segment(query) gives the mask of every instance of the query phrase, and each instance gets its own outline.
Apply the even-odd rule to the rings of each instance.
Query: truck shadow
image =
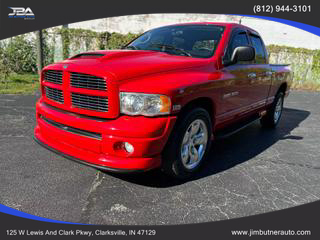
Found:
[[[277,129],[265,129],[261,127],[259,122],[253,124],[233,135],[225,139],[214,141],[209,154],[209,158],[198,173],[193,178],[186,181],[179,180],[168,177],[159,170],[154,170],[144,173],[123,175],[119,174],[109,173],[110,175],[135,184],[151,187],[160,188],[165,188],[181,184],[198,179],[204,178],[227,170],[239,164],[249,161],[279,141],[285,140],[287,139],[299,141],[303,140],[303,136],[291,135],[291,132],[303,121],[310,115],[310,112],[302,110],[287,108],[285,107],[281,121]]]

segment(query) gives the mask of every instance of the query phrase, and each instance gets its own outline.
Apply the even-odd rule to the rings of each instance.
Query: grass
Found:
[[[14,74],[10,74],[6,82],[4,79],[0,79],[0,94],[32,94],[36,92],[39,88],[39,75],[37,74],[32,74],[28,73],[24,74],[18,74],[12,73]]]
[[[293,82],[291,88],[295,90],[301,90],[312,91],[316,92],[315,91],[319,92],[320,90],[320,84],[314,81],[306,81],[302,83],[297,82]]]

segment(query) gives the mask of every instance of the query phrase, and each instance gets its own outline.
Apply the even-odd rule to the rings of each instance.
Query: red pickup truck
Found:
[[[264,127],[275,127],[279,122],[283,107],[283,98],[288,95],[292,76],[289,65],[272,65],[268,63],[268,54],[260,35],[254,30],[242,25],[230,23],[209,23],[205,22],[172,25],[153,29],[143,34],[119,50],[110,50],[94,51],[79,54],[61,62],[49,65],[41,71],[41,90],[42,96],[36,105],[37,125],[35,129],[35,140],[42,145],[66,157],[103,170],[122,172],[144,171],[160,167],[167,173],[178,178],[189,178],[210,155],[209,150],[213,139],[228,136],[258,119]]]

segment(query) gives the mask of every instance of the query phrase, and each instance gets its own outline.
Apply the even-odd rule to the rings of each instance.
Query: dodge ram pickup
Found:
[[[260,119],[262,127],[276,127],[281,117],[284,97],[288,95],[292,77],[289,65],[274,65],[268,63],[268,53],[260,34],[249,27],[232,23],[212,23],[211,22],[179,24],[161,27],[146,32],[129,43],[120,50],[103,50],[81,53],[63,61],[46,66],[41,72],[41,97],[36,105],[36,113],[37,125],[34,132],[35,140],[40,144],[65,157],[103,170],[121,172],[145,171],[160,167],[165,173],[178,178],[187,178],[193,175],[207,158],[214,159],[209,150],[214,139],[227,136]]]

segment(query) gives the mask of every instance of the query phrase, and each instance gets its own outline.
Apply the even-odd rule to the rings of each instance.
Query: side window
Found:
[[[254,48],[255,48],[256,53],[256,57],[255,60],[257,64],[265,64],[266,62],[266,55],[264,46],[260,37],[254,35],[250,35],[250,38]]]
[[[231,43],[229,45],[226,53],[225,58],[227,61],[232,59],[231,58],[232,54],[235,48],[241,46],[247,46],[249,45],[249,41],[245,32],[241,32],[237,34],[231,39]]]

